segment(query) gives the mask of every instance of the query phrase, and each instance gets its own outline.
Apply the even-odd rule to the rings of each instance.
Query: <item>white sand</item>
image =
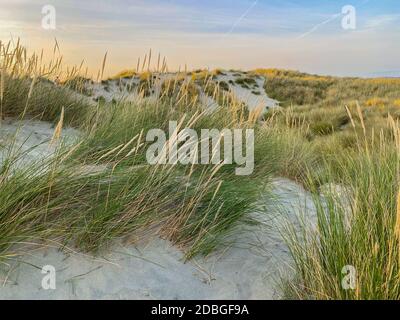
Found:
[[[117,101],[121,100],[134,101],[138,98],[137,91],[136,89],[140,81],[137,77],[130,79],[112,80],[108,80],[106,84],[95,82],[86,84],[86,88],[92,93],[92,97],[95,99],[102,97],[107,101],[110,102],[114,99]],[[132,85],[135,89],[131,92],[127,90],[127,86]]]
[[[207,258],[196,258],[186,263],[182,261],[183,253],[164,240],[155,239],[146,245],[129,246],[115,245],[109,253],[101,257],[95,258],[71,252],[64,253],[51,248],[35,250],[17,259],[7,260],[8,265],[2,265],[0,275],[0,299],[272,299],[280,297],[279,276],[291,274],[288,264],[290,260],[287,248],[277,231],[283,220],[282,212],[277,212],[274,205],[267,211],[268,215],[258,213],[253,215],[262,223],[256,226],[243,226],[241,232],[235,232],[236,243],[231,247],[215,253]],[[310,212],[314,212],[309,195],[299,186],[288,180],[280,179],[274,181],[274,194],[292,222],[297,223],[296,217],[306,205]],[[44,290],[41,286],[43,275],[40,269],[45,265],[53,265],[56,269],[56,290]]]
[[[54,126],[47,122],[34,120],[15,121],[11,119],[7,119],[0,122],[0,166],[8,154],[10,147],[13,146],[13,150],[19,154],[23,155],[18,162],[18,165],[27,165],[34,162],[39,162],[49,158],[55,152],[57,145],[56,143],[50,144],[54,133]],[[77,130],[70,128],[64,128],[61,133],[61,137],[58,143],[71,143],[79,136],[79,132]]]
[[[262,108],[262,114],[272,108],[275,108],[279,106],[279,101],[269,98],[264,88],[265,81],[266,81],[264,77],[254,77],[256,84],[251,88],[244,88],[240,85],[234,81],[240,78],[249,78],[249,76],[241,72],[232,72],[224,71],[224,75],[217,75],[217,81],[224,81],[228,84],[230,89],[238,100],[246,104],[250,111],[254,110],[258,108]],[[252,93],[257,91],[259,94]],[[232,84],[228,81],[233,81],[233,84]]]
[[[236,99],[244,103],[250,111],[259,108],[263,109],[262,113],[279,106],[279,101],[269,98],[264,89],[265,77],[254,77],[256,84],[250,88],[243,88],[234,81],[239,78],[249,78],[249,76],[243,72],[239,71],[235,72],[228,71],[224,71],[224,74],[217,75],[213,81],[216,83],[221,81],[225,81],[234,95]],[[136,76],[131,78],[124,78],[120,80],[109,80],[105,83],[87,83],[86,88],[92,92],[92,97],[96,100],[102,97],[109,103],[114,99],[117,101],[121,100],[132,101],[137,101],[139,98],[138,86],[140,82],[140,78]],[[145,99],[156,100],[160,94],[162,84],[167,80],[176,78],[177,73],[152,73],[155,77],[154,84],[150,97]],[[218,105],[214,99],[206,95],[202,87],[198,85],[200,102],[206,107],[212,110],[216,109]],[[133,90],[129,91],[126,89],[130,85],[134,85]],[[185,81],[191,81],[191,76],[187,76]],[[231,79],[234,83],[232,84],[228,83]],[[253,93],[258,92],[258,94]]]

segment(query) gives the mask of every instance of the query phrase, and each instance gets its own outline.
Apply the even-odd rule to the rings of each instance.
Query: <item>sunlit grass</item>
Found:
[[[294,260],[295,276],[286,286],[288,297],[306,299],[399,299],[399,175],[400,136],[399,129],[399,79],[364,79],[327,77],[276,69],[259,69],[236,77],[239,85],[252,86],[257,75],[267,77],[265,88],[268,95],[281,101],[285,108],[273,110],[260,121],[259,110],[251,112],[231,94],[227,85],[215,80],[224,70],[203,70],[178,72],[160,85],[157,78],[167,70],[166,63],[158,58],[157,68],[150,69],[151,52],[134,70],[127,70],[105,81],[104,85],[135,77],[139,82],[136,101],[107,102],[104,98],[96,102],[88,99],[91,95],[86,85],[94,82],[81,72],[81,67],[64,70],[60,58],[43,67],[37,55],[28,56],[26,50],[18,44],[14,47],[2,43],[0,85],[1,118],[46,120],[55,124],[52,145],[56,147],[56,154],[43,161],[17,168],[16,163],[26,155],[13,140],[0,148],[3,156],[0,166],[0,258],[16,253],[18,244],[27,243],[45,244],[50,241],[92,252],[105,248],[117,239],[132,242],[158,236],[167,239],[184,250],[188,259],[198,254],[208,254],[225,243],[238,224],[252,211],[273,175],[294,179],[312,193],[318,217],[316,230],[303,224],[300,234],[291,229],[285,234]],[[148,143],[145,138],[148,129],[158,128],[167,132],[169,121],[176,121],[197,131],[202,129],[251,128],[255,130],[255,170],[250,177],[235,176],[233,165],[148,165],[145,154]],[[353,265],[357,271],[357,285],[355,290],[344,290],[341,285],[342,267]],[[81,134],[78,140],[68,145],[62,143],[61,134],[66,125],[78,128]],[[220,106],[211,113],[200,104],[201,93],[213,99]],[[322,196],[321,187],[338,184],[346,194],[338,197],[334,189]]]
[[[227,104],[213,114],[206,113],[196,100],[196,91],[193,86],[178,79],[171,80],[170,87],[163,87],[158,98],[152,102],[144,97],[135,102],[108,103],[103,101],[89,103],[82,95],[86,83],[91,81],[75,70],[66,74],[59,61],[56,68],[44,69],[36,57],[28,58],[24,48],[18,45],[16,49],[8,49],[12,53],[1,56],[1,64],[5,66],[1,78],[3,84],[1,92],[2,114],[15,120],[25,118],[52,121],[55,125],[52,143],[58,145],[57,152],[43,162],[29,164],[22,168],[13,165],[25,156],[18,145],[6,145],[13,153],[5,154],[0,165],[0,257],[12,253],[18,245],[25,242],[43,244],[51,241],[70,246],[74,245],[82,250],[95,252],[118,239],[134,242],[145,237],[159,236],[168,239],[185,251],[187,259],[201,253],[206,255],[223,243],[225,238],[239,221],[252,209],[264,184],[269,182],[270,170],[260,160],[251,178],[236,178],[233,166],[212,165],[149,165],[145,157],[146,145],[145,137],[148,129],[159,128],[167,131],[169,121],[184,119],[182,126],[191,127],[197,130],[204,128],[247,128],[255,126],[254,116],[241,109],[228,108]],[[60,140],[61,132],[66,124],[80,128],[81,136],[72,146],[62,145]],[[150,71],[140,73],[142,90],[150,90],[154,80]],[[1,52],[8,52],[2,46]]]

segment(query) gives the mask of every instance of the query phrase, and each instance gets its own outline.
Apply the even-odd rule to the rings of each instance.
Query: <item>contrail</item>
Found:
[[[310,34],[314,32],[320,27],[336,19],[341,16],[342,16],[342,13],[338,13],[333,15],[328,19],[318,24],[313,27],[308,31],[299,36],[298,39],[304,38],[305,37]]]
[[[342,13],[339,13],[332,15],[330,18],[318,24],[313,27],[308,31],[296,38],[300,39],[303,38],[310,34],[314,32],[320,27],[334,20],[343,15]],[[360,8],[364,6],[369,3],[370,0],[366,0],[357,7]]]
[[[230,30],[226,33],[226,35],[231,34],[239,23],[246,17],[253,8],[257,5],[258,1],[258,0],[254,1],[247,9],[235,22],[232,26]]]

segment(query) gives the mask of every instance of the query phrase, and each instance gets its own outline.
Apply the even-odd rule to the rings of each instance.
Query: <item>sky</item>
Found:
[[[249,70],[256,68],[282,68],[320,74],[351,76],[400,76],[400,0],[394,0],[192,0],[20,0],[0,0],[0,40],[6,41],[19,39],[31,51],[45,50],[51,56],[55,37],[67,64],[80,64],[83,59],[94,75],[101,67],[103,56],[107,51],[107,63],[105,75],[110,75],[122,70],[136,68],[138,57],[143,57],[151,48],[154,58],[158,53],[166,57],[170,70],[179,69],[216,68]],[[47,15],[41,10],[46,4],[55,7],[55,29],[44,29],[41,22]],[[351,5],[355,10],[355,28],[343,28],[342,23],[349,17],[341,12],[343,7]]]

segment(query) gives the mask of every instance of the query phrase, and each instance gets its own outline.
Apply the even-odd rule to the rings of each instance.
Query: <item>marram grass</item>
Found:
[[[358,152],[344,151],[337,157],[335,167],[327,163],[325,180],[331,181],[340,186],[344,194],[338,195],[334,187],[321,198],[318,181],[314,179],[309,180],[309,187],[313,194],[314,203],[317,211],[317,226],[314,230],[305,224],[301,227],[303,236],[299,237],[293,230],[289,230],[287,238],[294,261],[297,276],[286,283],[287,296],[292,298],[309,299],[400,299],[400,283],[399,200],[400,181],[399,160],[400,151],[397,144],[393,142],[393,136],[399,137],[399,124],[389,116],[388,126],[393,132],[389,138],[381,134],[381,139],[372,144],[365,137],[359,136]],[[342,284],[346,274],[342,269],[347,266],[354,267],[354,287],[349,288]]]
[[[159,99],[152,101],[146,97],[153,80],[149,69],[151,54],[134,70],[121,73],[117,78],[141,76],[142,99],[135,102],[95,103],[86,97],[85,84],[88,80],[78,68],[64,70],[61,56],[48,64],[43,64],[39,55],[29,56],[21,45],[12,46],[2,43],[0,47],[0,117],[39,119],[53,122],[56,126],[51,144],[57,147],[56,155],[42,162],[16,169],[15,165],[25,154],[15,145],[0,146],[3,157],[0,167],[0,259],[23,253],[25,244],[75,246],[81,250],[95,252],[110,245],[116,239],[133,242],[157,236],[168,239],[185,251],[187,259],[199,254],[208,254],[228,241],[236,226],[251,211],[273,174],[290,178],[302,184],[312,193],[317,213],[317,229],[304,225],[299,233],[290,229],[285,233],[293,259],[295,276],[285,282],[287,297],[301,299],[400,299],[400,293],[400,168],[400,137],[398,120],[399,80],[368,80],[313,76],[282,70],[257,70],[251,73],[268,77],[266,91],[289,107],[266,115],[260,124],[257,112],[247,112],[245,107],[212,79],[222,71],[181,73],[164,85]],[[182,125],[198,130],[205,128],[255,128],[255,173],[249,177],[237,177],[230,166],[212,165],[204,166],[148,165],[145,160],[146,143],[144,137],[147,130],[153,128],[167,129],[169,120],[182,120]],[[207,95],[214,98],[222,108],[212,113],[203,112],[195,84],[203,87]],[[63,128],[68,125],[79,128],[82,134],[73,145],[63,145],[60,140]],[[356,269],[356,287],[350,290],[342,288],[343,267],[351,265]],[[346,197],[338,197],[334,191],[321,197],[320,187],[327,184],[339,185],[345,191]],[[161,65],[159,56],[157,70],[167,71],[165,60]],[[106,55],[99,75],[103,74]],[[190,73],[190,82],[183,81]]]

